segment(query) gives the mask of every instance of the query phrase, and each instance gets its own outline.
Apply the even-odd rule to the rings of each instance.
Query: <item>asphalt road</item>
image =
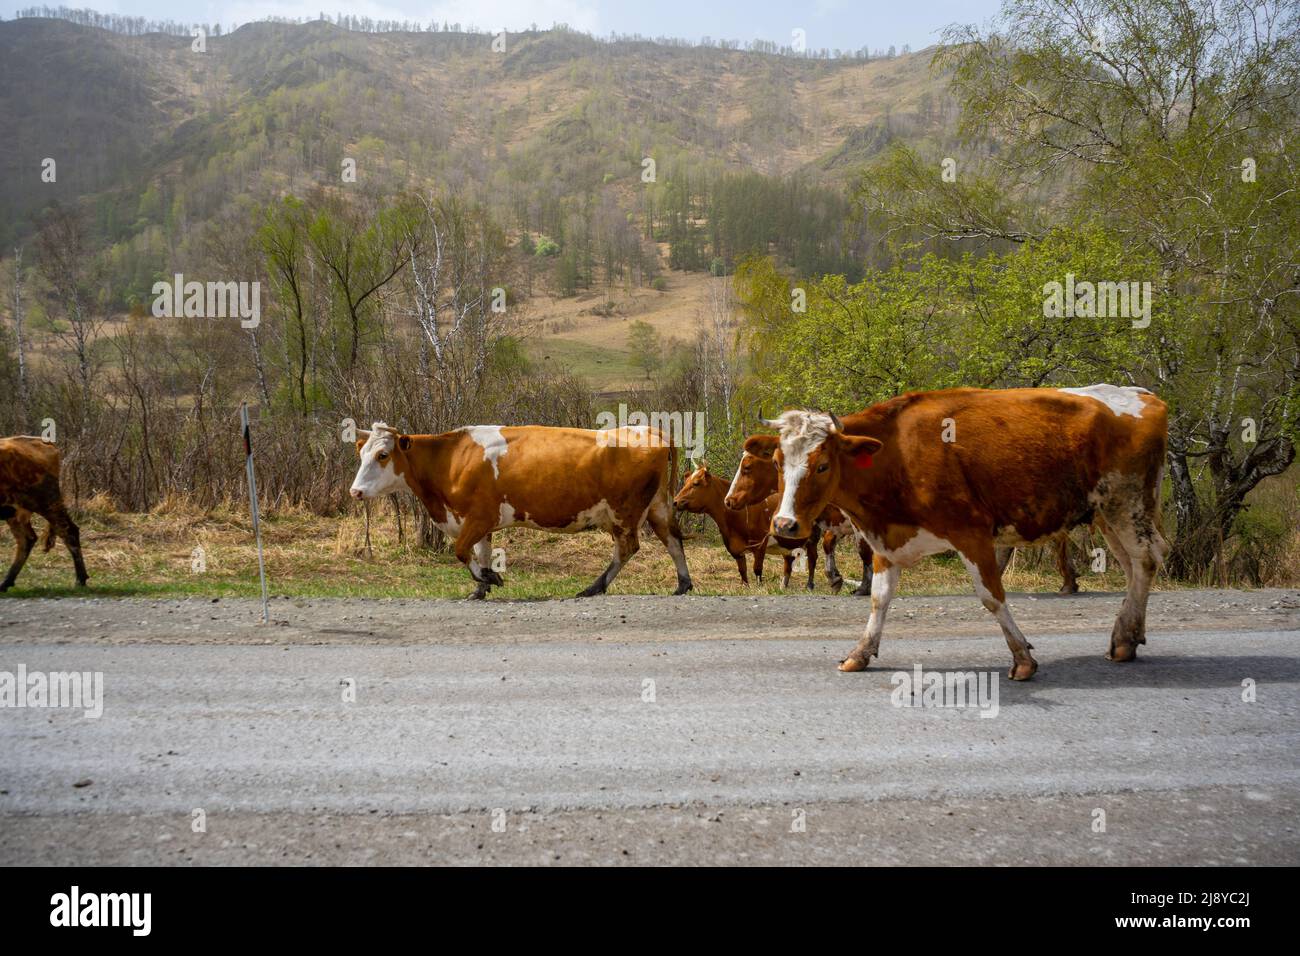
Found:
[[[103,716],[64,708],[0,709],[0,863],[500,862],[505,863],[1300,863],[1300,626],[1294,592],[1256,592],[1233,600],[1260,602],[1262,629],[1191,621],[1153,621],[1138,663],[1118,666],[1102,660],[1106,633],[1041,630],[1035,643],[1041,671],[1027,684],[1006,681],[1007,651],[990,620],[979,633],[885,634],[884,660],[862,675],[834,670],[862,624],[857,612],[831,634],[782,637],[781,622],[797,623],[801,601],[781,598],[747,602],[777,624],[752,634],[733,620],[702,638],[656,639],[635,626],[662,614],[656,602],[544,602],[515,611],[558,621],[544,639],[527,640],[526,628],[500,626],[501,606],[406,601],[425,615],[479,615],[478,632],[447,643],[278,640],[286,632],[256,627],[245,641],[118,643],[95,624],[106,619],[148,621],[146,602],[10,602],[0,605],[0,671],[103,673]],[[976,672],[992,694],[980,707],[899,706],[896,676],[924,672]],[[1052,604],[1058,623],[1114,615],[1114,603],[1078,598]],[[83,620],[81,629],[29,630],[35,603]],[[599,638],[562,629],[574,612],[605,623]],[[726,618],[716,597],[693,599],[692,619]],[[1213,603],[1221,592],[1184,592],[1187,602]],[[613,622],[630,617],[637,637],[625,640]],[[224,601],[227,617],[247,616],[248,605]],[[1243,682],[1253,682],[1254,700],[1243,700]]]

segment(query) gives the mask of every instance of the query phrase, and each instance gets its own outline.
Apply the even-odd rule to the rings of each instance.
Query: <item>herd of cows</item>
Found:
[[[692,589],[677,512],[708,514],[747,584],[746,554],[760,580],[768,548],[782,555],[787,586],[796,549],[805,549],[811,588],[820,545],[833,591],[844,584],[833,559],[838,540],[853,539],[865,564],[861,594],[870,589],[870,615],[865,635],[838,667],[844,671],[862,671],[878,652],[885,619],[902,570],[928,555],[955,550],[971,576],[976,595],[999,623],[1013,658],[1009,678],[1030,679],[1038,666],[1006,603],[1001,576],[1013,548],[1048,541],[1055,543],[1066,592],[1076,589],[1067,549],[1069,529],[1088,524],[1100,530],[1126,575],[1127,593],[1113,628],[1107,658],[1129,662],[1144,641],[1148,591],[1168,549],[1158,519],[1167,437],[1167,406],[1145,388],[1098,385],[1078,389],[957,389],[905,394],[841,419],[826,412],[792,410],[762,424],[776,433],[750,436],[731,482],[695,465],[674,495],[678,451],[665,436],[643,426],[600,431],[536,426],[472,426],[437,435],[409,435],[380,422],[358,433],[359,466],[349,492],[358,500],[409,491],[421,499],[436,526],[455,541],[455,555],[469,570],[479,599],[504,582],[491,565],[491,534],[515,526],[566,532],[601,529],[613,538],[612,562],[579,596],[602,594],[638,549],[643,527],[660,539],[675,563],[678,595]],[[0,439],[0,510],[18,542],[15,559],[0,589],[11,587],[36,540],[30,514],[41,514],[49,523],[45,548],[62,539],[73,556],[78,584],[87,582],[78,534],[59,493],[59,455],[53,445],[36,437]]]

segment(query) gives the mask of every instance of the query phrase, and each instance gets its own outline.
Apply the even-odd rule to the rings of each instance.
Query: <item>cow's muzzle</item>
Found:
[[[772,523],[773,532],[779,537],[788,537],[792,538],[797,537],[797,533],[799,525],[797,519],[779,517],[775,517]]]
[[[361,500],[365,498],[364,493],[360,488],[352,487],[350,490],[351,497],[357,500]]]

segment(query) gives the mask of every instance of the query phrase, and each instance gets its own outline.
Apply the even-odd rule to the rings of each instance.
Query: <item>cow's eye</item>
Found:
[[[817,467],[816,471],[818,474],[823,473],[827,471],[829,467],[829,463],[822,463]]]
[[[381,452],[377,455],[377,459],[381,461],[385,460],[389,457],[387,452]]]

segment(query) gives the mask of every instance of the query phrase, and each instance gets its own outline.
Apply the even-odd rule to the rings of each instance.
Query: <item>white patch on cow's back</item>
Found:
[[[1103,383],[1081,388],[1060,388],[1061,392],[1092,398],[1107,406],[1116,416],[1129,415],[1140,418],[1144,409],[1143,395],[1151,394],[1147,389],[1134,386],[1118,386]]]
[[[494,476],[499,478],[499,459],[508,453],[508,444],[502,432],[502,426],[487,425],[467,426],[461,429],[484,449],[484,459],[492,465]]]

